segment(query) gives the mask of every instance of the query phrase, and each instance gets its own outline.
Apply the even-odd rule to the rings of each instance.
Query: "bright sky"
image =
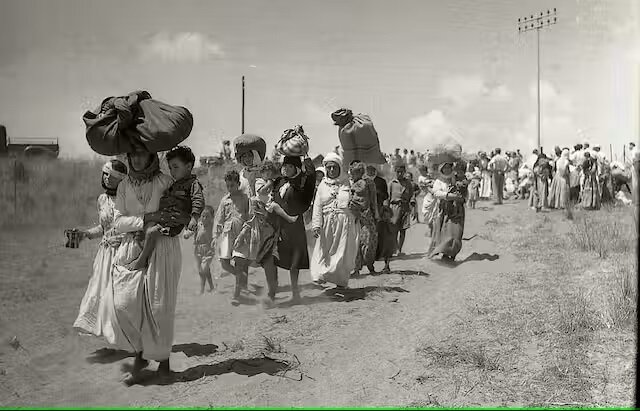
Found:
[[[111,0],[2,0],[0,23],[0,123],[5,124],[10,137],[60,137],[62,156],[75,157],[92,155],[84,136],[83,111],[94,107],[105,97],[145,88],[159,100],[188,107],[194,115],[194,130],[186,142],[199,155],[214,155],[221,139],[238,136],[241,125],[241,75],[246,74],[246,131],[262,135],[272,145],[286,128],[302,123],[311,139],[312,153],[328,152],[339,140],[328,113],[343,106],[371,115],[385,152],[397,147],[424,150],[432,140],[451,133],[459,137],[465,151],[520,148],[529,151],[536,142],[536,31],[518,35],[516,18],[557,7],[559,23],[540,32],[542,92],[542,142],[545,149],[586,140],[602,144],[607,155],[609,142],[620,155],[624,144],[638,139],[640,57],[639,4],[638,0],[481,0],[201,0]]]

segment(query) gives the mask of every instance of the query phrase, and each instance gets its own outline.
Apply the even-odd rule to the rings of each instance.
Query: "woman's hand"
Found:
[[[85,239],[91,239],[91,236],[89,231],[87,230],[79,230],[78,235],[79,233],[79,240],[81,241]]]
[[[266,205],[266,208],[267,212],[272,213],[279,213],[283,211],[282,207],[277,203],[274,201],[272,201]]]
[[[318,238],[320,237],[321,229],[320,227],[314,227],[312,230],[314,238]]]

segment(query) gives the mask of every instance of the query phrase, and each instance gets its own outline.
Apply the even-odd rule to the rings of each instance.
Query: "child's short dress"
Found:
[[[481,180],[480,178],[472,178],[469,184],[468,189],[468,193],[469,195],[468,200],[471,202],[477,202],[479,198],[479,192],[480,188]]]
[[[245,193],[241,192],[232,197],[230,194],[225,195],[221,201],[215,217],[214,228],[219,234],[217,238],[217,250],[220,259],[231,259],[236,256],[241,257],[245,256],[234,254],[234,244],[241,231],[249,210],[249,200]]]
[[[212,247],[212,242],[213,236],[212,231],[213,229],[212,224],[206,226],[201,222],[199,222],[196,231],[194,239],[194,254],[198,263],[198,268],[201,273],[208,271],[210,269],[210,265],[214,257],[214,251]]]

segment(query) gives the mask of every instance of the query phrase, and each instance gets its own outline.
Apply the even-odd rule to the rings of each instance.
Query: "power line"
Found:
[[[537,15],[533,15],[518,18],[518,30],[519,34],[534,30],[536,31],[537,43],[537,146],[542,152],[541,135],[541,119],[540,72],[540,30],[546,27],[549,27],[557,23],[557,11],[555,7],[553,10],[548,9],[546,12],[542,11]]]

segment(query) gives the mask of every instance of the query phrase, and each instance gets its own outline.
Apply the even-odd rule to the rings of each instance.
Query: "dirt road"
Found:
[[[71,328],[85,287],[95,247],[39,255],[32,250],[45,250],[57,241],[45,236],[28,251],[18,244],[27,244],[29,233],[15,233],[13,249],[0,249],[0,259],[12,255],[13,266],[0,269],[3,288],[0,322],[0,405],[4,405],[255,406],[315,406],[481,404],[543,403],[550,387],[525,381],[527,395],[515,396],[506,389],[539,372],[535,367],[545,348],[523,331],[523,326],[510,308],[518,299],[506,298],[517,291],[526,265],[511,252],[513,245],[498,240],[513,230],[506,222],[525,221],[525,203],[509,202],[495,210],[491,205],[468,212],[464,245],[456,266],[446,266],[422,258],[428,244],[424,224],[415,225],[407,234],[406,257],[391,262],[393,274],[358,278],[350,283],[351,290],[342,301],[311,287],[308,270],[301,273],[303,304],[288,307],[288,273],[280,272],[281,291],[275,308],[269,309],[250,301],[235,308],[230,303],[233,280],[229,276],[219,279],[217,293],[200,295],[190,242],[183,242],[183,271],[180,284],[174,347],[171,359],[175,376],[170,380],[157,380],[150,374],[143,384],[127,388],[119,383],[122,367],[132,361],[127,353],[104,350],[106,346],[98,338],[77,336]],[[260,269],[252,269],[249,282],[258,290],[266,285]],[[497,335],[507,322],[520,327],[508,335]],[[21,347],[7,343],[15,335]],[[543,218],[533,213],[531,218]]]

